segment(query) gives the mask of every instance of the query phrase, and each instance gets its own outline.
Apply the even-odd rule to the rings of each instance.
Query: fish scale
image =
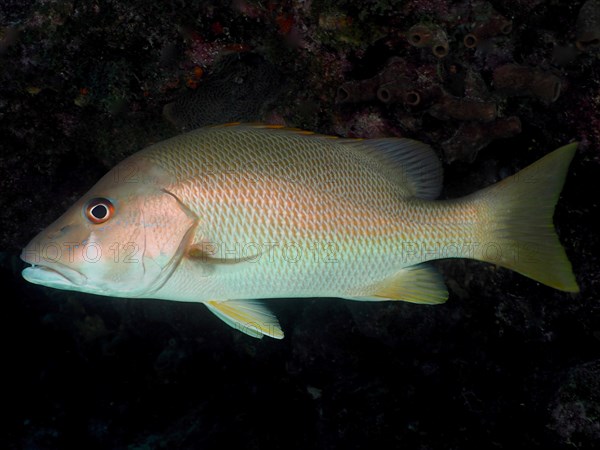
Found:
[[[382,164],[346,141],[296,133],[292,131],[253,127],[224,127],[196,132],[203,145],[218,152],[194,151],[191,133],[183,145],[171,148],[155,147],[142,155],[177,176],[176,184],[166,187],[201,219],[194,241],[216,244],[221,248],[220,256],[241,259],[250,255],[230,251],[236,246],[276,244],[282,248],[271,258],[260,257],[243,269],[216,276],[221,280],[208,289],[202,280],[189,288],[189,299],[261,298],[331,295],[352,296],[367,284],[384,280],[404,267],[414,265],[415,261],[402,256],[405,242],[418,242],[422,247],[430,248],[439,243],[473,239],[473,227],[463,227],[448,233],[455,216],[464,224],[462,209],[452,206],[446,209],[443,202],[412,203],[405,201],[409,192],[402,180],[389,180]],[[334,262],[324,263],[310,253],[320,245],[335,248]],[[197,279],[192,263],[188,273],[181,271],[182,278]],[[286,254],[285,248],[301,251],[302,256],[299,260]],[[325,264],[332,265],[333,269],[323,270]],[[324,176],[329,183],[321,182]]]

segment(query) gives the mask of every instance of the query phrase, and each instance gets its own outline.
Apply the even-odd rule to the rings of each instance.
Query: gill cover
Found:
[[[166,189],[173,180],[167,172],[139,155],[134,155],[118,165],[109,172],[64,214],[32,240],[22,253],[22,259],[34,266],[24,270],[23,275],[28,281],[56,288],[122,297],[137,297],[148,296],[164,283],[183,254],[195,227],[196,217]]]

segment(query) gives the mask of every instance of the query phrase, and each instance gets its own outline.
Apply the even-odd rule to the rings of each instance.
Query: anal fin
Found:
[[[405,268],[374,286],[373,293],[366,297],[353,297],[352,300],[375,301],[398,300],[414,303],[425,304],[437,304],[444,303],[448,298],[448,292],[441,274],[433,267],[427,264],[421,264],[414,266]]]
[[[244,333],[256,338],[261,338],[265,335],[277,339],[282,339],[284,334],[275,315],[264,306],[261,301],[253,300],[229,300],[227,301],[207,301],[205,303],[209,310],[226,323],[232,327]]]

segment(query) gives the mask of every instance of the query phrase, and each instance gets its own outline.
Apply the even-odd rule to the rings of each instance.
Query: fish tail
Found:
[[[571,265],[554,229],[553,222],[553,213],[565,180],[568,168],[576,150],[578,143],[571,143],[556,150],[512,176],[473,195],[475,201],[480,204],[481,220],[479,230],[483,239],[487,244],[484,251],[476,258],[511,269],[548,286],[564,291],[575,292],[579,290]]]

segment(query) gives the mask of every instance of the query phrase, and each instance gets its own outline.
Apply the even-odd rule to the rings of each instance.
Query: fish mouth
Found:
[[[56,262],[49,264],[37,263],[33,263],[21,254],[21,259],[25,262],[32,265],[21,272],[24,279],[32,283],[60,289],[71,290],[78,290],[87,283],[87,278],[83,274],[60,263]]]

